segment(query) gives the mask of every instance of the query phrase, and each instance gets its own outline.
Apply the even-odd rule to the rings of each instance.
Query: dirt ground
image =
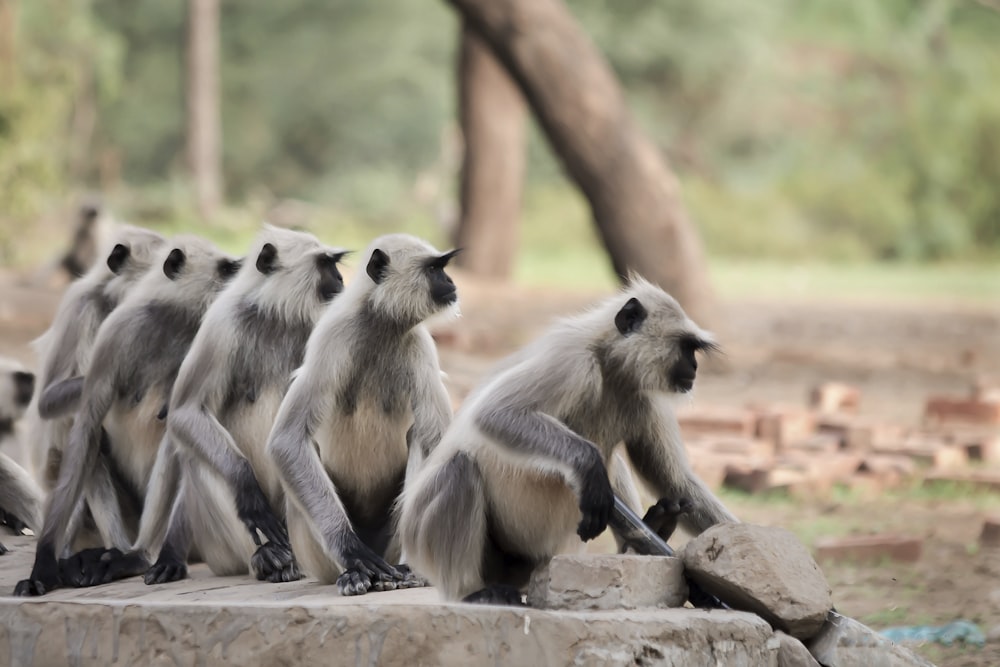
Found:
[[[711,328],[715,329],[726,353],[704,365],[694,400],[699,405],[742,406],[751,401],[804,404],[810,388],[824,379],[856,384],[862,391],[861,414],[904,425],[919,425],[925,398],[932,393],[965,394],[976,381],[1000,386],[1000,303],[897,302],[877,301],[860,294],[856,300],[821,303],[794,299],[723,301]],[[1000,513],[1000,494],[971,493],[958,489],[946,494],[897,493],[866,499],[843,497],[806,502],[725,494],[725,500],[743,520],[788,527],[809,543],[824,535],[890,532],[924,537],[924,552],[917,563],[824,564],[838,610],[879,628],[912,624],[940,624],[959,619],[973,620],[990,638],[984,647],[924,645],[916,650],[940,665],[1000,665],[1000,549],[980,549],[976,543],[984,515]],[[593,292],[562,290],[531,290],[482,284],[458,275],[464,317],[438,329],[442,362],[456,406],[494,361],[531,338],[557,316],[579,310],[603,296]],[[43,331],[59,297],[58,287],[24,285],[22,276],[0,273],[0,353],[33,362],[27,342]]]

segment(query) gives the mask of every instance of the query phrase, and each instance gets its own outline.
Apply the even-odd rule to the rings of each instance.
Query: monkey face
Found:
[[[343,290],[344,286],[343,278],[337,267],[337,263],[342,257],[344,253],[335,254],[329,253],[325,253],[317,256],[316,261],[316,266],[319,274],[318,287],[320,298],[323,302],[329,302],[338,294]]]
[[[693,388],[698,365],[695,352],[705,348],[705,342],[693,336],[683,336],[678,343],[679,357],[670,369],[668,378],[670,390],[685,393]]]
[[[426,270],[429,283],[431,299],[438,306],[449,306],[457,301],[457,291],[454,283],[445,271],[446,264],[460,251],[456,249],[428,261],[426,265]]]
[[[6,363],[6,360],[0,359],[0,366],[9,366],[0,370],[0,419],[17,419],[22,416],[31,400],[35,384],[35,374],[22,369],[16,362]]]

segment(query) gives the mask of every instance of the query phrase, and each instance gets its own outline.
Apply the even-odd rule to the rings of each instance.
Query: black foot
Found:
[[[1,543],[0,544],[0,555],[3,555],[9,552],[9,550],[6,546]]]
[[[409,566],[405,564],[400,564],[395,567],[403,576],[402,581],[396,584],[396,589],[405,589],[431,586],[429,581],[420,575],[413,572]]]
[[[495,584],[486,587],[465,597],[462,601],[467,603],[524,607],[528,606],[522,593],[516,588],[512,586],[501,584]]]
[[[304,576],[298,569],[293,553],[289,547],[270,542],[261,546],[256,550],[251,559],[251,570],[258,580],[274,583],[286,582],[299,580]]]
[[[669,540],[676,529],[679,517],[687,513],[693,509],[693,502],[687,498],[681,498],[676,500],[669,498],[662,498],[655,504],[651,506],[643,518],[644,522],[665,541]]]
[[[395,590],[405,579],[405,575],[396,568],[389,564],[360,540],[352,531],[343,537],[344,543],[340,550],[344,570],[337,580],[337,585],[342,595],[361,595],[373,590],[378,592],[382,591]]]
[[[0,510],[0,524],[6,525],[15,535],[22,535],[27,526],[22,520],[12,514]]]
[[[148,585],[162,584],[181,580],[187,577],[187,567],[185,561],[175,556],[161,553],[160,557],[157,560],[144,574],[144,583]]]
[[[42,545],[37,549],[34,564],[30,577],[17,583],[14,590],[14,596],[24,597],[40,596],[59,588],[62,584],[59,572],[59,565],[52,548]]]
[[[60,560],[60,571],[64,585],[76,587],[87,587],[105,584],[122,579],[143,574],[149,567],[148,560],[141,554],[137,552],[124,553],[115,548],[109,549],[96,548],[84,550],[66,559]]]

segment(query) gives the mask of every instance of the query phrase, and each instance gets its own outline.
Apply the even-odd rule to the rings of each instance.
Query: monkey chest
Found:
[[[117,401],[106,417],[103,425],[109,439],[111,452],[118,467],[138,489],[145,490],[147,486],[154,461],[165,430],[165,422],[158,417],[166,399],[159,391],[149,391],[136,405],[128,401]]]
[[[338,487],[349,493],[363,495],[380,491],[397,483],[400,475],[405,470],[408,454],[407,433],[414,421],[413,414],[408,402],[398,402],[396,409],[386,409],[386,400],[376,395],[356,401],[349,412],[342,409],[335,410],[317,434],[316,440],[323,465]]]

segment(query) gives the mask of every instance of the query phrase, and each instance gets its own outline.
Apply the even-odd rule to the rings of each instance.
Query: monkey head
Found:
[[[456,287],[445,269],[448,263],[460,250],[453,250],[442,253],[418,238],[404,234],[390,234],[377,239],[370,245],[365,257],[372,306],[377,312],[391,320],[406,325],[414,325],[440,313],[458,314],[458,299]]]
[[[643,390],[673,393],[687,393],[693,388],[698,365],[696,352],[712,352],[718,348],[711,334],[697,326],[685,313],[676,300],[661,289],[642,279],[634,278],[617,299],[618,309],[614,316],[614,326],[607,349],[617,368]]]
[[[203,313],[218,294],[237,273],[243,261],[222,252],[209,241],[193,235],[182,235],[173,238],[161,247],[150,268],[127,298],[130,303],[133,299],[145,302],[156,301],[179,304],[193,312]]]
[[[323,245],[312,234],[265,225],[248,254],[248,259],[232,289],[247,295],[261,307],[278,311],[289,321],[315,322],[321,308],[344,289],[344,281],[337,265],[348,251]]]
[[[129,225],[121,225],[116,227],[111,239],[110,247],[104,255],[106,261],[97,263],[95,270],[107,272],[108,283],[104,289],[104,293],[112,304],[120,302],[129,288],[137,283],[144,274],[150,269],[159,250],[165,245],[166,241],[160,234],[146,229]]]

